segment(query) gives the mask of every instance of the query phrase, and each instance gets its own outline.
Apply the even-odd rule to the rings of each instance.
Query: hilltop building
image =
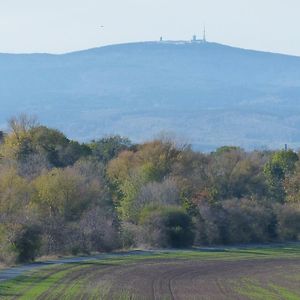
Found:
[[[178,41],[164,40],[162,36],[161,36],[159,40],[160,42],[173,43],[177,44],[180,43],[180,44],[183,43],[190,43],[188,42],[195,43],[205,43],[207,42],[206,37],[206,30],[204,26],[203,35],[202,39],[198,39],[196,35],[193,35],[192,40],[188,41]]]
[[[203,40],[201,39],[197,39],[197,36],[195,35],[193,35],[193,37],[191,41],[192,43],[196,43],[203,42]]]
[[[194,35],[191,41],[193,43],[205,43],[206,41],[206,29],[204,26],[203,34],[203,38],[201,39],[197,39],[197,37],[198,36]]]

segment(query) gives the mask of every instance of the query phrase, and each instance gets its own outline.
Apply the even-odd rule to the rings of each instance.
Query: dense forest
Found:
[[[257,151],[247,152],[238,147],[224,146],[208,154],[194,151],[189,145],[179,143],[165,136],[142,144],[133,144],[129,139],[118,136],[108,136],[85,144],[70,140],[61,132],[38,124],[33,118],[24,115],[10,119],[8,131],[0,133],[0,262],[8,264],[33,260],[37,256],[46,255],[87,253],[134,247],[189,247],[193,245],[207,245],[268,242],[298,240],[300,236],[300,167],[299,154],[289,149],[278,151]]]

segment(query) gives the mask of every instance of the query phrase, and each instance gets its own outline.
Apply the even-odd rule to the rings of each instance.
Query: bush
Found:
[[[40,232],[41,234],[39,227],[35,225],[31,225],[23,228],[17,235],[14,242],[15,248],[17,255],[17,261],[20,262],[25,262],[32,261],[35,259],[39,252],[41,245],[41,237]]]
[[[163,247],[182,248],[190,246],[193,244],[194,236],[191,218],[185,211],[184,209],[177,207],[165,207],[161,208],[157,208],[153,210],[147,210],[143,212],[141,222],[143,226],[144,230],[144,241],[148,244],[155,247]]]
[[[199,213],[196,222],[196,244],[228,244],[247,243],[266,242],[274,240],[277,238],[277,224],[276,215],[273,207],[252,200],[244,199],[225,200],[217,205],[202,204],[198,207]]]
[[[280,239],[284,241],[289,241],[294,240],[296,241],[300,239],[300,205],[291,205],[285,204],[287,205],[279,206],[277,210],[278,230],[278,234]]]
[[[108,213],[104,210],[98,207],[93,207],[86,211],[83,215],[79,223],[79,233],[83,239],[81,240],[82,246],[80,247],[86,247],[89,252],[94,251],[111,251],[119,247],[119,241],[118,228],[116,222],[113,215]]]
[[[267,207],[252,200],[244,199],[238,200],[229,200],[224,202],[223,207],[226,213],[228,226],[227,231],[228,243],[248,243],[267,242],[271,240],[276,237],[276,230],[274,220],[276,220],[276,216],[273,214],[272,209]]]
[[[9,234],[7,228],[2,224],[0,224],[0,263],[3,263],[7,265],[10,265],[16,262],[17,258],[17,254],[15,250],[15,248],[12,243],[9,242]]]
[[[121,237],[121,244],[122,248],[126,249],[129,248],[140,246],[143,244],[143,231],[138,225],[128,222],[123,222],[122,225],[120,239]]]
[[[225,243],[225,237],[222,233],[222,229],[225,225],[225,221],[224,212],[221,207],[217,207],[211,206],[207,204],[203,204],[198,207],[199,213],[197,217],[195,217],[195,243],[198,245],[204,244],[205,245],[209,245],[220,244]]]
[[[119,247],[119,238],[117,225],[112,215],[108,215],[105,211],[98,207],[94,207],[84,212],[79,222],[69,222],[65,224],[63,235],[64,239],[63,244],[63,252],[75,255],[82,253],[89,254],[92,252],[101,252],[105,251],[108,252]]]

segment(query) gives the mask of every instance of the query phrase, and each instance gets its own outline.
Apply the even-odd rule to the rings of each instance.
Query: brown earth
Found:
[[[114,266],[106,266],[100,265],[96,268],[87,269],[78,274],[73,274],[74,279],[84,275],[88,277],[84,289],[78,298],[85,299],[90,299],[92,291],[99,290],[98,299],[250,299],[237,291],[243,284],[244,280],[254,280],[262,286],[266,286],[272,284],[287,288],[292,291],[300,294],[299,276],[300,274],[300,260],[296,259],[270,259],[268,260],[217,261],[166,260],[149,260],[128,265]],[[63,293],[59,298],[63,299]],[[291,280],[296,277],[298,280]]]

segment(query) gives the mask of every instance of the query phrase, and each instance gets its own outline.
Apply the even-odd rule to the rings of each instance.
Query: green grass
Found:
[[[27,290],[28,286],[30,286],[34,285],[38,285],[40,281],[47,277],[50,273],[54,271],[54,269],[59,269],[59,267],[47,267],[43,268],[38,271],[32,271],[25,274],[27,275],[23,275],[11,280],[4,282],[0,284],[0,294],[1,300],[4,296],[9,298],[12,297],[12,298],[17,296],[23,293],[26,288]]]
[[[26,274],[0,284],[0,299],[9,299],[17,297],[20,299],[25,300],[34,299],[45,292],[51,287],[77,269],[81,269],[87,267],[84,265],[71,264],[67,265],[63,265],[46,267],[39,269],[35,271],[31,271]]]
[[[44,280],[37,285],[34,286],[26,292],[20,297],[20,300],[26,300],[35,299],[39,296],[40,296],[47,291],[62,279],[66,277],[70,271],[68,270],[64,270],[66,271],[59,271],[45,280]],[[53,294],[55,294],[55,290],[54,289]]]
[[[167,259],[204,260],[223,260],[230,261],[234,260],[261,259],[274,259],[278,258],[293,259],[300,259],[300,245],[292,245],[272,247],[234,248],[230,248],[222,250],[174,250],[143,254],[113,255],[108,255],[106,259],[77,263],[67,264],[41,268],[27,273],[12,280],[0,283],[0,299],[17,299],[28,300],[41,298],[46,299],[108,299],[111,286],[109,279],[102,279],[93,283],[90,282],[90,277],[95,278],[95,274],[100,274],[105,271],[109,274],[109,268],[142,262],[147,260],[158,261]],[[262,286],[253,279],[244,279],[238,283],[235,289],[236,292],[251,299],[300,299],[300,295],[286,287],[269,282],[267,286]],[[137,298],[128,291],[122,291],[121,295],[114,295],[114,299],[135,299]],[[285,276],[291,276],[290,280],[299,282],[300,273],[296,273]],[[88,296],[85,294],[88,289]],[[276,271],[280,273],[281,269]]]
[[[155,254],[135,255],[126,255],[117,258],[112,255],[108,263],[113,264],[128,263],[148,259],[185,259],[208,260],[228,260],[251,259],[264,259],[287,258],[300,258],[300,245],[291,245],[289,246],[268,247],[244,248],[230,248],[222,250],[214,249],[216,250],[176,250],[156,252]],[[96,262],[103,263],[103,261],[95,261]]]
[[[254,280],[244,280],[241,285],[242,286],[236,287],[236,291],[240,294],[254,300],[266,300],[264,299],[273,300],[278,300],[282,299],[289,300],[299,300],[300,298],[300,293],[297,293],[290,290],[284,287],[278,285],[272,284],[268,284],[267,286],[263,286],[258,282]]]

